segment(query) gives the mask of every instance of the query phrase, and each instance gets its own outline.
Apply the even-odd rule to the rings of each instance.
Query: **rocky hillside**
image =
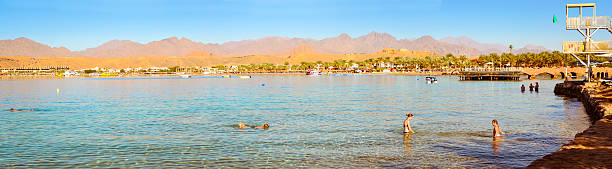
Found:
[[[93,48],[89,48],[82,51],[71,51],[63,47],[56,48],[47,46],[25,38],[0,41],[0,56],[54,57],[61,56],[85,56],[106,58],[152,56],[184,56],[193,51],[206,51],[215,56],[236,56],[259,55],[291,55],[296,53],[286,52],[292,50],[297,46],[308,47],[309,52],[316,51],[316,53],[337,54],[372,53],[387,48],[392,48],[434,52],[443,55],[449,53],[456,55],[475,56],[482,54],[508,52],[507,45],[480,43],[464,36],[455,38],[450,37],[437,40],[430,36],[425,36],[415,39],[398,39],[387,33],[379,33],[374,31],[369,34],[354,38],[345,33],[338,36],[319,40],[303,38],[267,37],[256,39],[229,42],[218,44],[195,42],[189,39],[173,37],[144,44],[127,40],[112,40]],[[517,48],[512,52],[516,53],[550,51],[540,46],[529,45],[522,48]]]
[[[76,54],[66,48],[62,47],[57,48],[42,44],[26,38],[16,38],[18,39],[0,40],[0,56],[16,56],[39,57],[49,57],[72,56]]]

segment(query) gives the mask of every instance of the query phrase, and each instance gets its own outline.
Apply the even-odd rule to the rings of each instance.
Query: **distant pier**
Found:
[[[517,81],[521,80],[521,75],[527,75],[521,70],[517,68],[492,68],[488,69],[482,68],[481,69],[477,69],[465,71],[461,71],[459,72],[460,80],[469,81],[478,81],[482,80],[489,81],[498,81],[496,80],[505,81]]]

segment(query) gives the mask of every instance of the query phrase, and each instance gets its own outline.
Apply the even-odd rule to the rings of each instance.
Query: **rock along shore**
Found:
[[[564,82],[556,85],[554,91],[555,94],[569,97],[578,98],[583,104],[589,117],[593,123],[590,127],[581,133],[576,134],[575,139],[564,145],[559,150],[532,162],[527,168],[612,168],[612,88],[601,87],[594,83],[572,82]]]

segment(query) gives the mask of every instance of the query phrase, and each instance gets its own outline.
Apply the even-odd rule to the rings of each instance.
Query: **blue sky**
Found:
[[[386,32],[398,38],[417,38],[424,35],[430,35],[437,39],[452,36],[467,36],[479,42],[509,44],[519,47],[529,44],[541,45],[553,49],[560,49],[562,40],[579,40],[580,34],[575,31],[564,30],[565,3],[584,3],[597,2],[597,16],[612,16],[612,1],[513,0],[509,1],[463,0],[269,0],[220,0],[216,1],[194,0],[26,0],[0,0],[0,39],[9,39],[24,37],[56,47],[64,46],[72,50],[81,50],[99,45],[113,39],[131,40],[144,43],[174,36],[183,37],[206,43],[219,43],[272,36],[294,37],[319,39],[337,36],[342,33],[346,33],[353,37],[364,35],[372,31]],[[600,40],[610,40],[612,36],[606,31],[600,29],[596,38]],[[556,14],[559,20],[557,24],[552,23],[552,14]]]

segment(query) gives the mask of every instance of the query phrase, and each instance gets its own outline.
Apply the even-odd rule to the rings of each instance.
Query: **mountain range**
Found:
[[[0,56],[50,57],[64,57],[83,56],[105,58],[152,56],[183,56],[197,54],[197,55],[224,56],[271,55],[290,56],[299,53],[313,53],[330,54],[371,53],[379,51],[385,48],[403,48],[408,50],[433,52],[442,55],[449,53],[454,55],[477,56],[483,54],[509,52],[508,46],[500,44],[479,43],[465,36],[455,37],[449,37],[437,40],[430,36],[424,36],[414,39],[398,39],[387,33],[379,33],[374,31],[369,34],[353,38],[346,34],[319,40],[306,38],[266,37],[258,39],[254,39],[221,43],[205,43],[197,42],[184,38],[173,37],[144,44],[128,40],[111,40],[99,46],[79,51],[71,51],[64,47],[51,47],[26,38],[21,38],[5,40],[0,40]],[[514,54],[520,53],[533,52],[537,53],[551,50],[540,46],[528,45],[522,48],[512,50]]]

